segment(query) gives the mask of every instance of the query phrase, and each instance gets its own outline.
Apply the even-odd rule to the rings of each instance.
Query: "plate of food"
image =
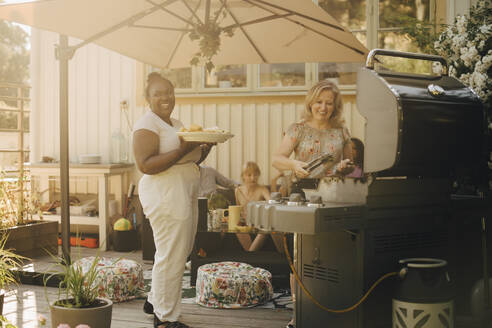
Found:
[[[222,143],[233,137],[234,135],[227,131],[219,128],[218,127],[206,128],[205,129],[198,125],[192,124],[189,129],[182,127],[178,133],[177,131],[178,136],[183,137],[185,141],[199,142]]]

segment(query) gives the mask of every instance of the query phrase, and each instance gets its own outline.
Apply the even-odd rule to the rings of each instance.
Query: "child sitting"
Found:
[[[362,141],[360,139],[356,138],[351,138],[352,148],[352,152],[353,160],[355,167],[353,171],[349,174],[348,173],[347,177],[357,178],[359,178],[363,177],[363,169],[364,149],[364,145]]]
[[[244,167],[241,174],[241,179],[244,185],[241,185],[235,189],[235,194],[236,204],[242,206],[241,213],[241,217],[245,218],[247,214],[247,204],[252,201],[270,200],[269,190],[264,186],[258,184],[258,179],[261,173],[257,164],[253,162],[247,162]],[[238,233],[236,235],[244,250],[249,251],[255,251],[260,250],[269,234],[258,234],[252,242],[251,235],[244,233],[242,234]],[[282,251],[282,241],[280,236],[272,235],[277,250]]]

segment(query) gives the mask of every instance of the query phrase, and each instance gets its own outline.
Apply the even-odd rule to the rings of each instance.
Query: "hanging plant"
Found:
[[[233,28],[224,28],[220,27],[216,19],[212,20],[209,20],[205,23],[199,23],[194,25],[193,29],[189,34],[189,38],[193,41],[199,40],[199,45],[200,51],[195,54],[190,61],[191,66],[195,66],[202,62],[203,62],[208,72],[210,72],[215,66],[212,61],[212,58],[219,52],[221,43],[221,35],[223,34],[228,37],[232,37],[234,34]],[[225,18],[226,14],[224,11],[221,17]]]

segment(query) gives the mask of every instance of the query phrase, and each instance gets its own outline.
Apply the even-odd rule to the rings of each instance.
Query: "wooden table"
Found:
[[[99,247],[102,251],[107,249],[107,245],[110,222],[108,212],[109,211],[110,181],[111,179],[111,192],[118,203],[119,210],[122,211],[124,206],[123,202],[125,193],[128,188],[129,180],[129,174],[135,165],[132,164],[70,164],[69,171],[70,177],[93,177],[97,179],[98,216],[93,217],[87,216],[80,216],[70,215],[70,224],[93,225],[98,226],[99,236]],[[41,201],[44,203],[53,201],[55,192],[56,185],[55,180],[60,174],[59,163],[38,163],[30,165],[31,178],[34,182],[33,189],[42,192],[42,196]],[[44,219],[61,222],[60,215],[43,215]],[[75,192],[80,192],[81,188],[75,186]],[[87,185],[85,192],[89,193]]]

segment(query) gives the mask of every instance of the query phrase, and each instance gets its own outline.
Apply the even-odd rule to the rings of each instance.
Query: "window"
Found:
[[[247,88],[247,65],[218,65],[209,73],[204,70],[205,74],[204,85],[205,88]]]
[[[351,85],[356,84],[357,71],[363,66],[363,63],[318,63],[317,77],[317,81],[325,79],[334,79],[338,84]]]
[[[161,75],[165,77],[171,81],[176,89],[192,89],[192,70],[191,66],[186,68],[170,69],[154,69],[154,71],[160,71]]]
[[[318,4],[343,25],[349,29],[368,49],[379,48],[412,52],[424,52],[404,34],[404,29],[419,25],[431,28],[431,24],[436,21],[435,8],[436,2],[445,0],[319,0]],[[389,57],[385,59],[385,66],[395,70],[397,66],[408,72],[431,73],[431,66],[430,62],[402,59],[394,59]],[[327,76],[337,71],[340,84],[351,83],[354,79],[355,75],[351,67],[357,68],[356,65],[343,66],[332,64],[320,64],[319,71]]]
[[[20,166],[29,161],[29,129],[30,103],[29,96],[30,90],[28,86],[6,83],[0,83],[0,170],[5,170],[9,173],[20,171]]]
[[[339,22],[348,29],[364,44],[370,49],[377,48],[391,49],[405,51],[417,51],[420,50],[401,34],[404,27],[420,23],[427,25],[437,20],[435,11],[436,3],[446,1],[444,0],[318,0],[318,5],[325,10]]]
[[[306,67],[305,63],[288,63],[286,64],[262,64],[258,65],[258,79],[257,84],[259,88],[272,87],[295,87],[306,86]]]
[[[317,4],[334,18],[342,25],[352,31],[361,43],[366,45],[367,24],[366,9],[366,4],[367,0],[319,0]]]
[[[400,50],[403,51],[419,51],[418,47],[401,33],[403,28],[413,24],[423,24],[428,25],[430,22],[430,0],[386,0],[379,2],[379,26],[377,35],[379,48]]]
[[[430,0],[386,0],[379,2],[379,27],[377,33],[377,48],[392,49],[410,52],[425,52],[414,42],[403,33],[403,29],[407,29],[418,25],[431,29],[431,19]],[[402,72],[432,74],[432,63],[427,61],[393,58],[389,57],[384,59],[384,64],[387,68]]]

